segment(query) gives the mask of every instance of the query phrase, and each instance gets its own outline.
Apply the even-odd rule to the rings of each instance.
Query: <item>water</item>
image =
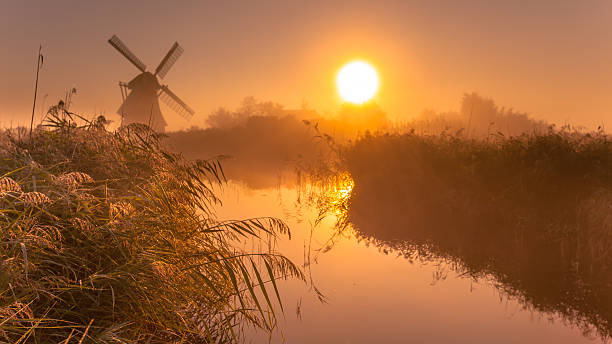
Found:
[[[411,261],[383,247],[376,247],[371,240],[363,240],[350,228],[334,239],[331,249],[325,253],[317,250],[327,245],[337,231],[334,213],[315,226],[319,210],[309,197],[317,194],[315,187],[276,187],[254,190],[240,184],[231,182],[222,193],[223,206],[217,209],[219,219],[238,219],[265,215],[279,217],[288,223],[292,231],[292,239],[281,238],[275,248],[300,266],[310,262],[304,269],[312,279],[312,284],[293,280],[280,282],[279,286],[286,314],[280,317],[279,330],[270,338],[265,334],[248,331],[248,343],[376,343],[602,343],[594,334],[583,335],[583,330],[554,314],[539,312],[526,303],[499,291],[492,278],[484,276],[476,280],[458,275],[453,263],[435,259],[425,262]],[[344,187],[327,190],[332,200],[351,194]],[[325,302],[321,302],[313,288],[313,284],[325,296]],[[246,249],[256,244],[244,243]]]

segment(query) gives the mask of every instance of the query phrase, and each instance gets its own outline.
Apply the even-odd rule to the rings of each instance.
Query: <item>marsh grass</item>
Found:
[[[496,135],[488,140],[478,140],[459,135],[419,135],[412,133],[400,135],[366,135],[353,144],[343,148],[342,157],[344,166],[354,181],[354,188],[345,206],[347,213],[339,228],[354,227],[358,237],[375,245],[384,253],[394,252],[411,260],[429,261],[442,259],[456,268],[460,274],[474,278],[492,278],[499,289],[523,302],[526,308],[557,314],[587,332],[596,333],[603,338],[609,338],[612,331],[612,219],[612,143],[604,132],[584,133],[564,128],[557,130],[551,128],[548,132],[509,137]]]
[[[214,193],[226,180],[221,167],[216,161],[186,162],[181,156],[165,151],[160,142],[160,136],[142,125],[129,125],[113,133],[106,131],[103,117],[90,122],[69,111],[63,103],[51,108],[43,124],[34,130],[31,141],[18,130],[5,130],[0,135],[0,341],[12,343],[209,343],[238,342],[246,325],[272,332],[283,303],[275,280],[292,277],[304,279],[301,271],[290,261],[275,251],[247,252],[236,249],[230,242],[242,237],[272,240],[280,235],[289,235],[289,229],[280,219],[260,218],[223,222],[216,220],[211,207],[219,202]]]

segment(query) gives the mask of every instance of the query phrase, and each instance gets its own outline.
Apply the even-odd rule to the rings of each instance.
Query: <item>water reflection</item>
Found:
[[[218,210],[220,218],[248,217],[264,213],[282,218],[291,226],[293,240],[280,241],[276,249],[304,267],[309,273],[316,288],[325,295],[327,303],[321,303],[311,286],[287,280],[280,286],[286,314],[279,331],[271,337],[253,333],[250,342],[323,343],[401,343],[410,342],[433,343],[572,343],[591,342],[581,331],[601,322],[594,321],[583,311],[591,309],[591,316],[606,310],[585,301],[563,296],[570,286],[577,286],[576,280],[562,273],[554,253],[536,254],[531,242],[520,249],[509,243],[510,238],[499,237],[483,228],[462,233],[459,226],[435,227],[416,226],[407,219],[405,205],[398,199],[384,199],[360,188],[348,175],[334,176],[332,183],[299,183],[293,187],[281,186],[259,190],[253,190],[232,182],[223,195],[224,206]]]
[[[476,216],[458,216],[451,218],[440,215],[412,216],[421,209],[410,197],[378,187],[361,187],[357,184],[345,207],[346,213],[341,228],[352,225],[358,238],[378,247],[384,253],[394,252],[412,261],[445,261],[448,267],[461,276],[482,281],[487,281],[504,294],[520,303],[525,309],[538,311],[551,316],[559,316],[572,326],[577,326],[587,337],[598,337],[605,341],[612,331],[612,274],[603,266],[592,265],[587,268],[578,265],[567,247],[551,240],[533,228],[534,224],[527,221],[511,226],[496,219]],[[447,274],[439,273],[435,278],[444,278]]]

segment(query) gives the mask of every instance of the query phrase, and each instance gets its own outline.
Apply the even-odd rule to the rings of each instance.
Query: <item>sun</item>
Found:
[[[337,78],[337,85],[338,91],[343,100],[356,104],[361,104],[371,99],[376,94],[379,85],[379,81],[377,73],[374,67],[367,63],[362,61],[353,61],[343,66],[338,73]]]

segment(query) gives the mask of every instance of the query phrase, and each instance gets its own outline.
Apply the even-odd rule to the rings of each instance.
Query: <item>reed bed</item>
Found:
[[[366,135],[342,150],[343,165],[354,181],[354,188],[346,206],[347,215],[341,229],[350,223],[359,237],[378,246],[384,253],[395,252],[412,260],[443,259],[455,266],[460,274],[475,278],[493,278],[499,289],[522,301],[526,308],[557,314],[587,332],[596,333],[603,338],[609,338],[612,333],[612,214],[612,143],[604,132],[582,133],[564,128],[558,131],[551,128],[548,132],[507,138],[500,134],[491,137],[487,140],[476,140],[458,135],[419,135],[412,133],[393,135]]]
[[[232,247],[231,242],[242,237],[271,241],[280,235],[289,235],[289,228],[281,221],[272,217],[220,222],[215,217],[211,207],[220,202],[214,195],[225,179],[220,165],[214,161],[187,162],[179,155],[165,151],[160,142],[160,136],[142,125],[130,125],[112,133],[107,131],[102,117],[90,122],[70,111],[61,103],[51,109],[43,124],[34,130],[31,139],[21,130],[5,130],[0,136],[0,343],[220,343],[240,341],[243,329],[248,325],[268,331],[275,329],[282,303],[276,281],[281,278],[305,278],[291,261],[275,251],[245,252]]]

